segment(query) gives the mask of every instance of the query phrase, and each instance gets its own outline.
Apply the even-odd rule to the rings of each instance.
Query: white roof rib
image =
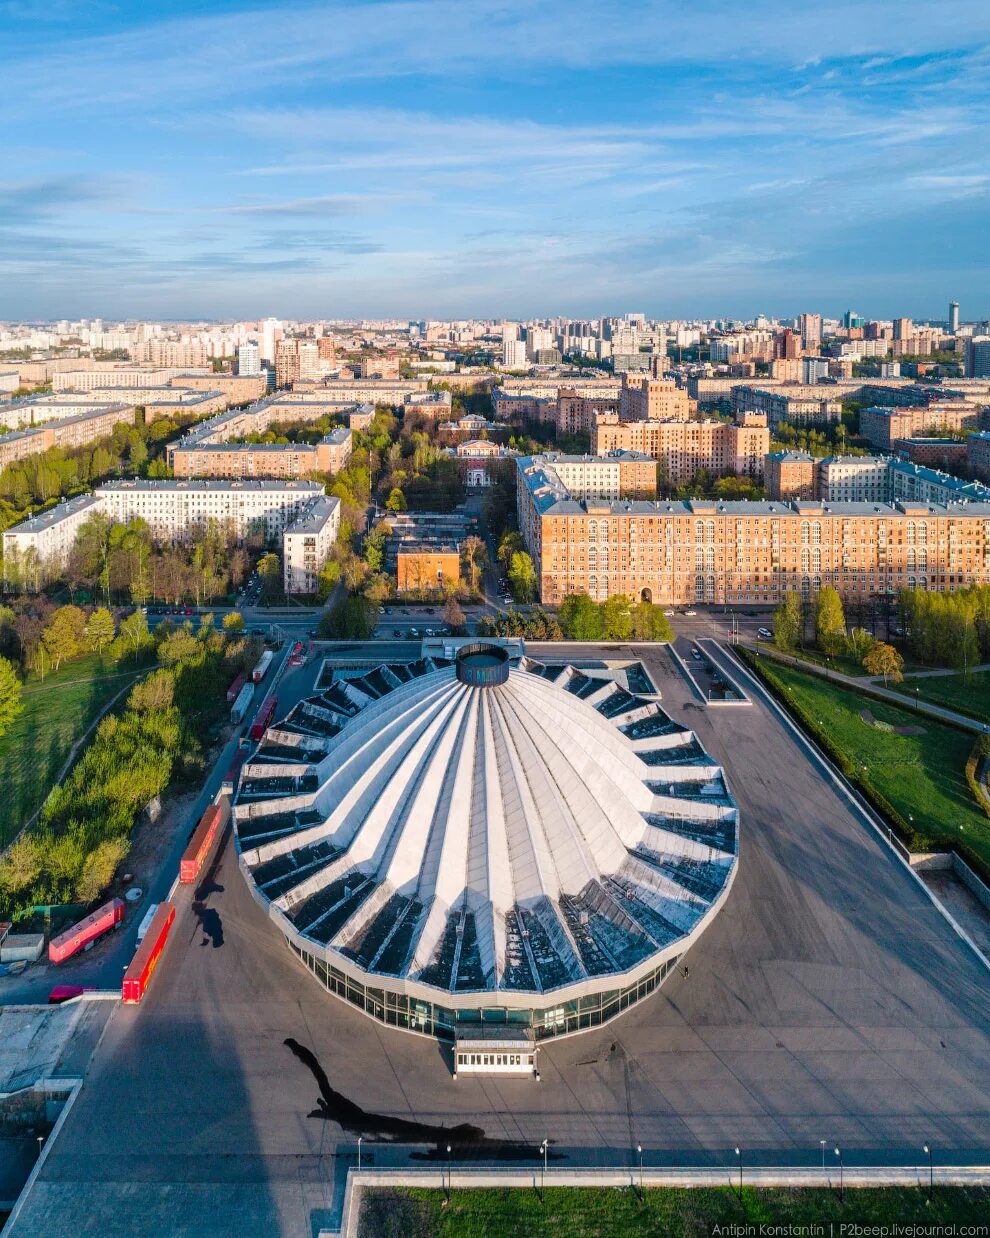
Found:
[[[244,831],[241,864],[281,924],[328,958],[369,976],[415,981],[449,1006],[459,993],[493,992],[493,1004],[598,981],[605,987],[695,931],[729,884],[737,857],[738,816],[717,763],[702,751],[693,732],[676,728],[657,703],[605,682],[599,688],[575,667],[553,675],[531,658],[485,681],[491,651],[485,651],[475,680],[458,666],[430,661],[368,670],[296,707],[291,719],[332,713],[335,734],[309,746],[316,764],[286,763],[284,751],[260,749],[236,806],[236,828]],[[314,778],[316,790],[295,792],[287,770]],[[351,718],[340,713],[343,695],[359,708]],[[654,753],[676,764],[649,763]]]

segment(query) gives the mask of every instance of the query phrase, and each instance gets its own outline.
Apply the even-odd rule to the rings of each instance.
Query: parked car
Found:
[[[414,638],[418,638],[420,634],[418,628],[411,628],[409,633],[410,637]]]
[[[402,633],[400,628],[393,628],[393,637],[401,637]]]
[[[667,617],[671,617],[675,616],[677,612],[668,608],[664,613]]]
[[[697,613],[694,609],[690,610],[686,610],[684,613],[686,617],[695,617]]]
[[[758,638],[764,640],[770,640],[773,638],[773,634],[771,630],[765,627],[758,628]]]
[[[692,650],[692,658],[698,661],[701,661],[703,656],[700,650],[696,648]]]

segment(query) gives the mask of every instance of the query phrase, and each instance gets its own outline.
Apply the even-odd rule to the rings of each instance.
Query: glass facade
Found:
[[[607,990],[551,1006],[518,1009],[499,1006],[465,1009],[457,1009],[386,990],[351,978],[331,964],[301,948],[292,939],[287,939],[291,948],[324,987],[386,1025],[434,1036],[451,1042],[458,1031],[468,1035],[470,1025],[507,1023],[529,1027],[537,1042],[599,1026],[612,1019],[655,990],[677,963],[677,957],[667,960],[636,982],[623,988]]]

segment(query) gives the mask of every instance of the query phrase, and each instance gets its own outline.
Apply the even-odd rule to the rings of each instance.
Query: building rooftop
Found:
[[[126,491],[166,492],[189,491],[193,492],[238,491],[260,492],[269,491],[297,491],[302,495],[318,495],[324,492],[320,483],[290,479],[267,480],[257,479],[171,479],[167,480],[125,479],[106,483],[96,488],[96,494],[103,494]]]
[[[35,533],[60,522],[81,512],[99,507],[100,499],[96,494],[85,494],[60,503],[44,512],[34,515],[5,531],[5,535],[30,532]]]
[[[782,463],[813,463],[816,458],[805,452],[786,450],[781,450],[772,453],[768,453],[768,458]]]
[[[306,535],[319,533],[332,518],[340,503],[336,497],[321,495],[310,502],[301,514],[286,530],[286,535]]]
[[[690,732],[672,721],[655,702],[573,667],[549,667],[526,658],[513,666],[506,650],[484,644],[462,647],[455,661],[379,666],[357,677],[332,681],[321,694],[303,701],[271,729],[244,768],[234,814],[241,866],[260,901],[286,935],[310,951],[387,985],[390,978],[447,1004],[452,994],[498,995],[499,1003],[524,1005],[537,994],[605,989],[681,950],[727,893],[736,865],[738,815],[719,768]]]

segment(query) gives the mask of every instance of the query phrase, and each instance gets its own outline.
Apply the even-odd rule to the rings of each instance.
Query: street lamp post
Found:
[[[825,1158],[826,1140],[822,1139],[820,1140],[822,1163],[823,1177],[825,1173]]]
[[[645,1198],[643,1187],[643,1149],[641,1144],[637,1144],[637,1152],[639,1156],[639,1164],[640,1192],[641,1200]]]
[[[739,1195],[740,1201],[742,1201],[743,1193],[743,1171],[741,1155],[741,1150],[739,1147],[735,1147],[734,1151],[738,1161],[739,1171]]]
[[[838,1159],[840,1180],[839,1185],[840,1204],[844,1202],[844,1187],[843,1162],[840,1148],[836,1147],[834,1153]]]
[[[359,1173],[361,1170],[361,1160],[363,1136],[359,1136],[357,1143],[357,1167]]]
[[[928,1156],[929,1162],[929,1189],[927,1201],[927,1205],[931,1205],[933,1196],[933,1153],[930,1145],[926,1144],[923,1148],[924,1153]]]
[[[446,1144],[447,1162],[447,1199],[450,1200],[451,1186],[451,1155],[452,1149],[450,1144]]]
[[[547,1168],[548,1144],[549,1140],[545,1137],[541,1145],[541,1150],[543,1154],[543,1172],[541,1180],[541,1196],[545,1191],[545,1180]]]

